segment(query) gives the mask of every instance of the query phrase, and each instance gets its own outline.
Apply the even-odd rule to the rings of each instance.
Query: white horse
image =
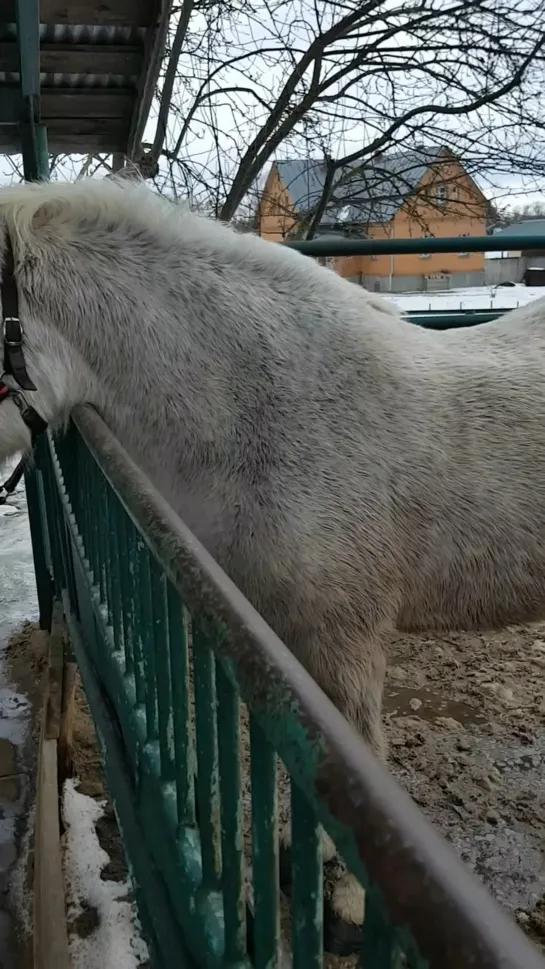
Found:
[[[28,371],[37,388],[31,404],[52,425],[63,423],[74,404],[90,402],[200,540],[378,754],[385,755],[381,721],[385,636],[394,626],[406,630],[487,628],[545,616],[545,305],[544,299],[490,324],[440,333],[409,325],[393,306],[294,252],[196,216],[133,183],[105,180],[0,189],[0,218],[13,243]],[[29,444],[29,432],[11,399],[0,404],[0,461]],[[355,919],[348,892],[339,891],[337,911]]]

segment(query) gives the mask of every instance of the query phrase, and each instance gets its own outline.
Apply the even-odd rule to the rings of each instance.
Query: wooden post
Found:
[[[72,776],[73,769],[72,754],[73,727],[75,707],[75,699],[77,683],[78,668],[70,647],[66,644],[63,669],[60,727],[58,743],[58,762],[59,784],[61,788],[66,779]]]

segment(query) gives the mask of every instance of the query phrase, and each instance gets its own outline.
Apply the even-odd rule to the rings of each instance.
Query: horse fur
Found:
[[[41,184],[0,190],[0,216],[14,243],[28,370],[38,389],[31,403],[52,424],[63,422],[75,403],[90,402],[184,520],[378,754],[384,753],[380,711],[385,663],[383,641],[388,630],[475,629],[539,619],[545,611],[545,299],[479,327],[439,333],[409,325],[393,306],[294,252],[195,215],[130,182],[88,180],[73,184]],[[29,434],[10,400],[0,405],[0,460],[29,445]]]

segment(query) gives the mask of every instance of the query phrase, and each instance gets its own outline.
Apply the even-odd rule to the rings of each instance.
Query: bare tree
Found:
[[[391,190],[391,180],[380,178],[380,155],[419,148],[431,153],[446,145],[470,173],[486,180],[506,172],[534,179],[541,186],[545,177],[545,103],[543,97],[545,73],[545,0],[256,0],[183,0],[173,14],[155,106],[153,138],[133,160],[161,191],[188,198],[192,204],[230,220],[237,214],[247,223],[263,185],[264,174],[274,157],[322,158],[326,171],[320,198],[313,198],[304,215],[304,231],[311,236],[331,203],[341,207],[368,183],[368,191],[377,199]],[[103,158],[86,161],[88,173],[112,170],[112,159]]]
[[[381,153],[425,146],[428,152],[446,145],[459,157],[467,171],[482,178],[506,171],[540,179],[545,175],[545,111],[542,95],[545,61],[545,0],[411,0],[408,4],[386,0],[236,0],[226,3],[186,0],[173,18],[170,47],[158,93],[157,129],[153,143],[144,149],[159,164],[158,186],[229,219],[258,192],[265,168],[277,154],[323,158],[328,172],[322,197],[314,202],[315,218],[307,217],[307,230],[311,235],[330,200],[337,195],[339,203],[351,196],[351,182],[361,183],[368,161],[375,161]]]

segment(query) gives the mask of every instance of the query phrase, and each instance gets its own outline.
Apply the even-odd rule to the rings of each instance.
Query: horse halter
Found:
[[[19,318],[19,305],[12,242],[6,232],[6,252],[4,269],[0,285],[0,293],[2,302],[3,368],[0,374],[0,405],[9,399],[14,403],[31,434],[31,442],[33,447],[38,436],[45,431],[47,424],[32,406],[28,404],[22,391],[32,392],[37,389],[28,374],[23,351],[23,327]],[[0,486],[0,505],[3,505],[18,485],[24,473],[24,459],[22,459],[6,482]],[[3,381],[6,376],[11,377],[19,389],[13,389]]]

